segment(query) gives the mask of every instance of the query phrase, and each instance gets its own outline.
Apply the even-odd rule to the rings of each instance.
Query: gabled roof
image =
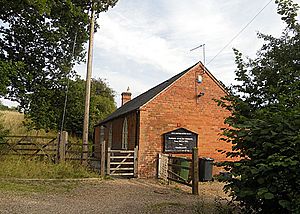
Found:
[[[215,78],[201,62],[197,62],[197,63],[178,74],[165,81],[158,85],[152,88],[140,95],[129,101],[120,107],[106,118],[98,124],[95,126],[98,126],[109,121],[132,111],[137,110],[156,96],[185,74],[194,67],[199,64],[201,65],[205,72],[227,95],[227,91],[220,82],[220,81]]]
[[[138,109],[157,95],[177,80],[186,73],[192,68],[198,64],[199,62],[196,63],[196,64],[176,75],[156,86],[147,91],[131,100],[120,107],[106,118],[97,125],[96,126],[100,125],[113,119],[130,112]]]

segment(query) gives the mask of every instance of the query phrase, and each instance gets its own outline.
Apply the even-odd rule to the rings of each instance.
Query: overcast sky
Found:
[[[206,66],[215,77],[227,85],[233,82],[235,66],[234,62],[233,47],[238,49],[247,56],[253,57],[263,42],[257,38],[257,32],[279,36],[284,26],[276,12],[276,6],[273,0],[253,22],[226,48],[212,61],[213,57],[250,21],[270,0],[165,0],[119,0],[116,6],[107,12],[100,15],[98,21],[100,28],[95,35],[93,67],[93,77],[105,79],[108,84],[116,93],[116,104],[120,105],[120,94],[129,87],[134,97],[187,68],[199,61],[203,61],[202,47],[190,53],[190,49],[205,43]],[[86,64],[76,66],[77,72],[85,79]],[[298,4],[300,0],[295,0]]]

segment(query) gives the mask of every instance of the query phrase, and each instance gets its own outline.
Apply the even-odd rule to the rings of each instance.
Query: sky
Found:
[[[262,41],[256,37],[258,32],[280,37],[284,25],[276,11],[274,0],[269,5],[270,0],[184,0],[145,0],[141,1],[135,0],[119,0],[115,7],[106,12],[101,14],[97,21],[101,28],[95,33],[92,77],[104,79],[116,94],[115,100],[119,108],[121,98],[120,94],[130,88],[133,98],[191,66],[199,61],[204,61],[202,48],[191,51],[189,50],[205,43],[205,65],[212,74],[226,85],[233,83],[235,66],[232,47],[239,49],[246,56],[255,57],[256,51],[262,46]],[[268,5],[240,35],[235,39],[216,57],[219,51],[225,47],[266,4]],[[86,75],[86,65],[82,64],[75,67],[76,72],[85,79]],[[300,0],[294,0],[299,4]]]

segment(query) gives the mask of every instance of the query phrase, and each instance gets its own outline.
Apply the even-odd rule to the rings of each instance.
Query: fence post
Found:
[[[56,162],[59,163],[65,162],[66,150],[66,146],[68,139],[68,132],[64,131],[58,134],[57,154]]]
[[[137,145],[134,149],[134,177],[138,177],[138,147]]]
[[[192,155],[192,194],[199,195],[198,189],[199,177],[198,159],[198,148],[194,147],[196,148],[193,148]]]
[[[66,146],[68,139],[68,132],[64,131],[63,130],[61,137],[61,139],[59,151],[60,155],[59,156],[60,162],[65,162],[66,152]]]
[[[60,152],[61,136],[61,135],[60,131],[57,136],[57,146],[56,150],[57,152],[56,156],[55,163],[59,163],[60,156],[59,152]]]
[[[104,177],[105,175],[105,142],[104,140],[101,144],[101,155],[100,170],[100,175]]]
[[[107,158],[107,173],[105,174],[110,175],[110,163],[111,149],[112,148],[108,147]]]

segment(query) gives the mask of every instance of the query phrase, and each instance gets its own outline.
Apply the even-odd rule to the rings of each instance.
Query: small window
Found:
[[[123,123],[122,136],[122,147],[120,148],[127,150],[128,146],[128,129],[127,118],[125,118]]]
[[[108,147],[110,147],[111,149],[112,145],[112,124],[110,124],[109,130],[108,143]]]

